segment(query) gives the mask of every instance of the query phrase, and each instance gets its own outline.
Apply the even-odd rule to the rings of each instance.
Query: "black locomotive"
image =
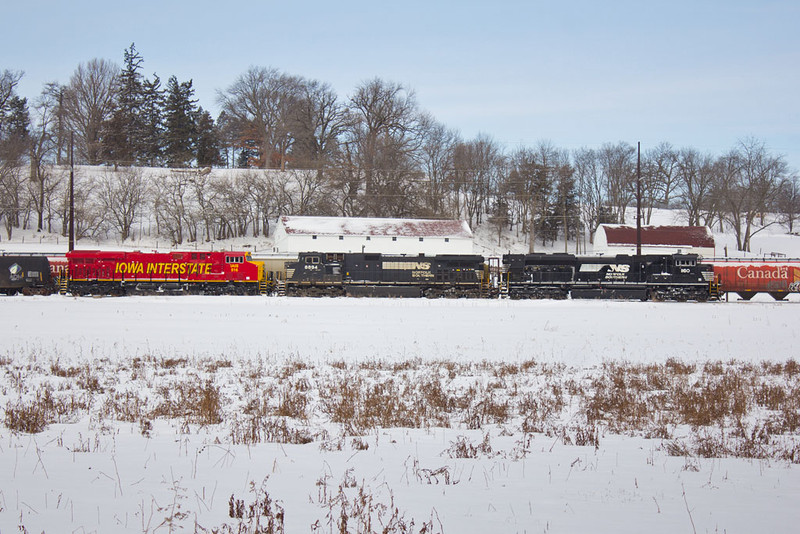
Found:
[[[25,255],[0,255],[0,293],[7,294],[50,294],[53,290],[53,283],[51,278],[50,265],[47,256]]]
[[[582,298],[660,300],[708,300],[712,295],[714,276],[713,265],[699,263],[697,255],[689,254],[631,256],[627,255],[582,257],[568,254],[513,254],[503,256],[504,279],[501,285],[511,298]]]
[[[331,254],[315,252],[299,253],[298,261],[286,263],[285,289],[286,295],[321,296],[345,296],[428,297],[482,297],[487,290],[484,257],[476,255],[395,256],[376,253],[348,254]]]

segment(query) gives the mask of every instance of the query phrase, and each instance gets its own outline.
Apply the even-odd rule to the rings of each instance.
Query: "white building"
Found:
[[[377,253],[403,255],[472,254],[473,244],[473,234],[466,221],[450,220],[363,218],[311,217],[305,216],[282,216],[279,221],[275,234],[275,253],[292,254],[311,251],[345,253]]]
[[[641,230],[641,254],[658,254],[691,253],[712,258],[715,254],[715,243],[713,235],[710,229],[704,226],[643,226]],[[625,254],[631,255],[636,254],[636,227],[610,224],[601,224],[596,231],[593,244],[594,254],[610,255]]]

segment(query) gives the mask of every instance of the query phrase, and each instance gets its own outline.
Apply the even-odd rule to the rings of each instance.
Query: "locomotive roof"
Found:
[[[643,245],[656,245],[685,246],[707,248],[714,248],[714,238],[709,228],[705,226],[643,226],[641,230],[641,241]],[[637,239],[635,227],[620,225],[611,225],[603,224],[597,229],[605,232],[607,243],[617,245],[622,244],[626,245],[635,244]]]
[[[472,239],[472,232],[466,221],[452,220],[372,218],[353,218],[331,217],[297,216],[282,216],[281,221],[287,234],[344,235],[393,236],[422,237],[446,237]]]

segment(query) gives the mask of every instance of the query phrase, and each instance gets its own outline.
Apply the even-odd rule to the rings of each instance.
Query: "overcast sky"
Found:
[[[125,2],[103,1],[34,1],[0,0],[3,29],[0,33],[0,68],[25,71],[18,93],[33,100],[47,81],[66,83],[79,63],[101,57],[122,64],[124,50],[133,42],[144,59],[143,72],[149,78],[156,72],[164,83],[173,74],[182,82],[192,78],[199,104],[217,116],[217,91],[224,90],[250,66],[263,66],[330,83],[344,100],[360,82],[376,77],[404,84],[415,92],[420,107],[467,139],[484,132],[509,149],[546,140],[561,148],[598,147],[605,143],[642,141],[643,151],[663,141],[719,155],[734,147],[739,139],[756,137],[774,153],[784,155],[791,168],[800,170],[800,5],[798,1],[681,0],[659,1],[422,1],[239,1],[173,0]]]

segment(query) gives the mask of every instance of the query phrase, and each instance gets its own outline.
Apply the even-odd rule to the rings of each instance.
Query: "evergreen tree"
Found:
[[[163,157],[163,151],[164,121],[163,117],[164,97],[159,77],[153,73],[154,78],[152,81],[148,79],[143,82],[143,99],[141,111],[141,115],[143,126],[141,150],[141,161],[145,164],[151,166],[157,166],[161,164]]]
[[[30,118],[27,103],[27,98],[23,98],[13,95],[7,101],[4,109],[0,110],[0,137],[6,140],[23,139],[27,139],[29,134]]]
[[[196,157],[198,167],[202,167],[213,166],[222,164],[220,136],[214,121],[209,112],[199,108],[198,112],[197,127],[197,138]]]
[[[27,99],[12,94],[0,104],[0,220],[5,219],[5,228],[8,238],[11,238],[13,227],[20,227],[23,204],[23,188],[19,173],[12,170],[21,164],[30,147],[30,119],[27,104]]]
[[[30,142],[30,117],[26,99],[14,95],[7,99],[4,106],[0,111],[0,167],[6,166],[11,167],[18,164],[28,151]]]
[[[172,75],[167,84],[164,113],[165,119],[165,136],[164,153],[168,167],[187,167],[195,158],[197,112],[196,102],[193,98],[194,92],[191,81],[179,83],[176,77]]]
[[[128,165],[141,161],[144,129],[144,125],[141,114],[144,98],[144,84],[140,71],[143,60],[132,43],[130,47],[124,51],[124,67],[118,76],[115,91],[114,108],[110,118],[104,126],[103,145],[106,159],[116,164]]]

